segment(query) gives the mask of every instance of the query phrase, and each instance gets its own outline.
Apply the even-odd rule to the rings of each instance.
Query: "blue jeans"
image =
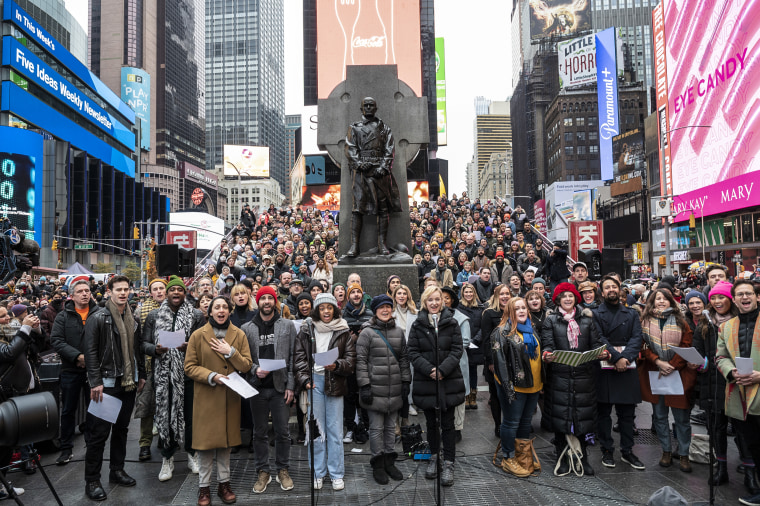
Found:
[[[529,394],[516,392],[516,399],[509,403],[506,394],[500,385],[496,385],[496,387],[502,411],[502,421],[500,431],[502,450],[504,458],[511,458],[515,456],[515,438],[526,439],[530,438],[531,421],[537,406],[539,396],[538,392]]]
[[[682,456],[688,456],[691,439],[691,428],[690,415],[691,409],[668,408],[665,404],[665,397],[660,394],[658,403],[652,403],[653,411],[653,422],[656,427],[658,440],[659,439],[663,452],[671,452],[670,428],[669,425],[668,410],[672,411],[675,424],[675,429],[678,448],[678,454]]]
[[[329,473],[331,479],[344,478],[343,427],[343,397],[328,396],[324,392],[325,379],[324,375],[314,374],[313,405],[309,407],[309,418],[312,408],[314,412],[314,416],[321,435],[313,441],[314,447],[314,458],[315,478],[323,478]],[[311,462],[310,451],[308,456]]]

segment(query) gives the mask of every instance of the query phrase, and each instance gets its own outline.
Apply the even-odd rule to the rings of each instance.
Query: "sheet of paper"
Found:
[[[103,398],[101,402],[97,402],[91,401],[88,408],[88,412],[94,416],[102,419],[112,424],[116,422],[120,412],[122,404],[121,400],[105,393],[103,393]]]
[[[269,372],[278,370],[286,368],[286,360],[259,359],[259,365],[263,371],[269,371]]]
[[[158,335],[158,344],[164,347],[169,348],[177,348],[186,342],[185,339],[185,333],[181,331],[174,332],[159,330]]]
[[[704,359],[698,351],[693,347],[684,348],[678,347],[671,348],[681,357],[688,362],[693,364],[702,365],[704,364]]]
[[[228,380],[221,380],[219,381],[242,397],[248,399],[258,394],[258,391],[253,387],[235,371],[234,373],[228,375]]]
[[[329,351],[314,354],[314,360],[316,365],[323,367],[335,363],[339,355],[339,351],[337,347],[327,350]]]
[[[684,395],[684,390],[679,372],[675,371],[668,375],[660,377],[659,371],[649,371],[649,375],[651,390],[653,395]]]
[[[606,370],[611,370],[615,369],[615,364],[605,360],[601,361],[601,369]],[[617,352],[621,353],[625,350],[626,346],[615,346],[614,348]],[[629,363],[627,369],[636,369],[636,364],[635,360]]]
[[[293,320],[292,323],[294,324],[296,333],[297,334],[299,333],[304,320]]]
[[[473,343],[471,341],[468,347],[470,349],[478,349],[479,347]]]
[[[584,352],[569,351],[563,350],[555,351],[553,354],[554,358],[553,363],[558,363],[575,367],[598,359],[601,353],[606,349],[604,345],[595,349]]]
[[[734,361],[736,365],[737,371],[740,374],[751,374],[753,370],[753,362],[752,358],[748,358],[736,357]]]

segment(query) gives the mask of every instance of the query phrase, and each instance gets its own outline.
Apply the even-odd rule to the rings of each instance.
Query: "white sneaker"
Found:
[[[0,484],[0,500],[2,500],[7,499],[10,495],[4,485]],[[24,494],[25,490],[23,488],[17,487],[13,487],[15,494],[20,496],[20,495]]]
[[[163,482],[170,480],[173,476],[174,465],[173,461],[173,457],[168,459],[164,458],[163,460],[161,469],[158,476],[159,481]]]
[[[412,416],[417,416],[418,414],[418,413],[414,406],[410,405],[409,408],[409,415]]]
[[[188,459],[187,463],[190,470],[192,474],[199,474],[199,457],[197,454],[194,456],[190,454],[188,454]]]
[[[343,439],[343,443],[348,444],[349,444],[353,443],[354,439],[353,437],[354,435],[353,431],[349,430]]]
[[[332,484],[333,490],[338,491],[343,490],[345,487],[344,480],[341,478],[337,478],[332,480]]]
[[[316,490],[321,490],[323,486],[323,478],[316,478],[314,479],[313,488]]]

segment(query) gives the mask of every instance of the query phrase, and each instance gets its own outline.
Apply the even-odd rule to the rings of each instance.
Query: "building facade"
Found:
[[[510,116],[509,102],[499,101],[488,101],[487,114],[477,115],[475,121],[475,155],[477,166],[479,188],[478,193],[481,198],[485,191],[486,178],[484,174],[484,170],[493,153],[504,153],[507,149],[511,150],[512,130]],[[481,110],[483,101],[479,102],[479,96],[476,100],[476,111]]]
[[[270,147],[270,176],[278,182],[282,191],[288,188],[287,143],[286,139],[284,81],[284,0],[266,0],[252,1],[222,0],[207,3],[205,19],[206,41],[206,106],[208,113],[206,125],[207,151],[206,170],[222,174],[223,168],[224,145],[265,146]]]
[[[514,196],[513,183],[512,151],[511,146],[503,152],[492,153],[481,174],[481,188],[479,194],[480,200],[487,200],[504,199],[506,196]]]
[[[268,179],[242,179],[241,181],[235,180],[220,180],[220,187],[226,189],[228,193],[227,206],[227,214],[225,218],[226,226],[233,227],[239,222],[242,209],[245,204],[249,204],[251,208],[263,211],[269,208],[272,204],[276,207],[280,206],[286,197],[281,193],[279,183],[270,178]]]

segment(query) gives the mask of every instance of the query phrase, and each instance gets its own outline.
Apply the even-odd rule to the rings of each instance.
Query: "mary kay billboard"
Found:
[[[760,64],[757,57],[760,50],[760,2],[708,2],[693,0],[664,0],[652,11],[658,116],[660,135],[662,193],[681,195],[707,187],[716,197],[720,197],[710,185],[729,183],[730,179],[749,174],[760,169],[760,144],[757,140],[760,129]]]
[[[317,0],[317,44],[318,98],[327,98],[336,85],[346,79],[346,65],[373,65],[394,64],[398,65],[398,77],[412,88],[417,96],[422,96],[420,17],[419,0]]]

